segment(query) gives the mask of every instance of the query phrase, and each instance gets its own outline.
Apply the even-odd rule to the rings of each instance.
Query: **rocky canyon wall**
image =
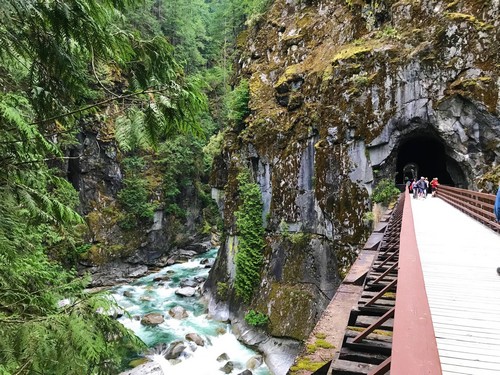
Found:
[[[249,168],[261,189],[264,209],[263,224],[266,229],[265,259],[258,291],[249,305],[271,317],[267,331],[277,347],[282,339],[292,353],[297,347],[293,345],[306,337],[330,299],[369,229],[363,222],[363,215],[370,208],[369,197],[373,185],[382,178],[403,183],[406,167],[414,164],[414,173],[442,177],[449,185],[476,188],[476,179],[500,161],[500,7],[498,1],[460,0],[389,0],[367,1],[360,0],[308,1],[279,0],[245,33],[246,43],[238,63],[240,75],[249,81],[251,113],[243,126],[236,126],[228,131],[223,152],[216,161],[212,181],[213,193],[223,213],[227,237],[207,285],[218,302],[211,306],[213,314],[239,321],[244,336],[245,324],[240,319],[249,307],[240,305],[236,297],[217,297],[217,285],[233,283],[235,273],[234,257],[238,250],[238,235],[234,215],[239,205],[237,174],[243,168]],[[281,375],[288,357],[276,361],[275,372]],[[270,345],[264,337],[248,340],[255,345]]]

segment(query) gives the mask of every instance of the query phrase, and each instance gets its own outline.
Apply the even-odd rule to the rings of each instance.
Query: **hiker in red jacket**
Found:
[[[434,177],[432,181],[430,183],[431,189],[431,193],[433,197],[435,196],[437,189],[439,185],[438,178],[436,177]]]

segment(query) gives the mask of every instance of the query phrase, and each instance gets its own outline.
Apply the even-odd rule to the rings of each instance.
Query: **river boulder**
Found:
[[[194,342],[196,345],[200,346],[204,346],[205,344],[205,343],[202,337],[196,333],[190,333],[185,335],[186,340]]]
[[[199,284],[200,283],[193,279],[184,279],[180,281],[180,286],[184,288],[185,287],[190,287],[194,288],[198,286]]]
[[[156,313],[149,313],[144,316],[141,320],[141,324],[148,326],[155,326],[160,324],[164,322],[164,318],[162,314]]]
[[[247,370],[248,369],[254,370],[262,365],[263,361],[263,357],[259,355],[258,355],[251,357],[246,363]]]
[[[225,374],[229,374],[233,371],[234,367],[234,366],[233,362],[229,361],[224,365],[224,366],[220,368],[220,371],[224,372]]]
[[[192,287],[185,287],[176,290],[175,293],[177,295],[185,297],[191,297],[195,295],[196,291],[196,289]]]
[[[160,275],[162,276],[158,276],[153,278],[153,282],[158,282],[169,281],[170,279],[171,278],[167,275]]]
[[[217,361],[220,362],[229,360],[229,355],[228,357],[227,353],[223,353],[217,357]]]
[[[175,341],[170,344],[164,356],[167,360],[177,359],[186,348],[186,345],[181,341]]]
[[[175,306],[168,311],[168,313],[172,318],[180,320],[188,317],[188,315],[187,310],[180,306]]]
[[[242,372],[237,375],[253,375],[253,373],[249,370],[247,369]]]

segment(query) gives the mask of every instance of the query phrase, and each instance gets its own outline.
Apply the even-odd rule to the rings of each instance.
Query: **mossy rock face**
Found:
[[[270,302],[271,306],[270,323],[270,334],[274,336],[294,338],[300,340],[305,340],[313,327],[312,323],[316,320],[316,310],[315,306],[317,298],[317,290],[309,285],[273,283],[271,287]]]
[[[500,164],[500,63],[499,36],[500,18],[493,2],[473,0],[426,2],[407,0],[378,2],[380,8],[362,1],[352,0],[329,3],[312,1],[302,2],[279,0],[274,2],[260,27],[248,30],[247,49],[242,50],[240,74],[250,82],[250,114],[243,128],[229,130],[223,153],[226,203],[224,217],[227,230],[234,231],[234,213],[238,206],[236,176],[240,165],[250,166],[269,203],[265,263],[258,296],[252,300],[252,306],[271,317],[270,331],[273,335],[300,338],[305,337],[325,306],[319,296],[304,286],[313,279],[315,287],[323,272],[314,261],[321,253],[329,259],[328,267],[336,276],[345,274],[357,255],[355,251],[365,240],[369,230],[363,221],[364,212],[370,211],[369,193],[373,181],[382,178],[394,179],[398,150],[411,134],[435,134],[447,150],[449,157],[458,163],[471,183],[487,171],[485,166]],[[307,243],[295,244],[290,237],[294,232],[311,234]],[[304,324],[279,327],[281,323],[298,317],[302,313]],[[283,221],[293,228],[289,234],[281,233],[278,226]],[[361,170],[362,160],[366,161],[366,173],[352,173]],[[304,175],[310,176],[310,187],[303,183]],[[484,182],[485,189],[492,189],[492,182]],[[329,285],[336,289],[335,281],[331,280]],[[493,173],[489,181],[498,178]]]

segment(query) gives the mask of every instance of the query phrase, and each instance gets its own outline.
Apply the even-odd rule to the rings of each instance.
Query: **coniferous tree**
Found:
[[[113,302],[101,295],[83,293],[85,283],[60,265],[55,258],[70,258],[80,252],[77,229],[83,221],[74,210],[74,191],[58,170],[48,167],[55,161],[63,159],[62,146],[71,142],[81,123],[112,103],[134,109],[138,118],[135,131],[143,140],[153,145],[170,133],[180,131],[197,131],[196,112],[205,105],[203,96],[196,86],[186,80],[182,68],[173,58],[172,47],[163,37],[143,38],[121,13],[133,2],[126,0],[81,0],[59,1],[5,0],[0,8],[0,130],[0,292],[0,374],[115,374],[128,350],[136,350],[143,345],[135,336],[109,315],[113,308]],[[121,77],[119,85],[107,79],[116,70]]]

